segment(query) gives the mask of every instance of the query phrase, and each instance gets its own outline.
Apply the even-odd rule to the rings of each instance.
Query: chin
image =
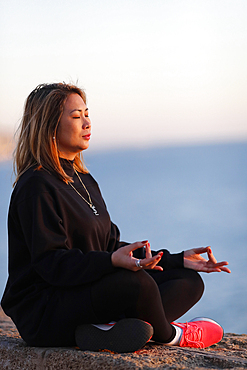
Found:
[[[88,149],[89,145],[89,143],[84,145],[80,148],[80,151],[84,151],[84,150]]]

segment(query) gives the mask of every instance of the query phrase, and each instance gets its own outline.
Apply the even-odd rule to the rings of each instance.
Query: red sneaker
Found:
[[[183,331],[180,341],[179,346],[184,347],[205,348],[210,346],[219,342],[223,337],[224,332],[222,327],[215,321],[211,319],[202,317],[198,317],[184,324],[182,323],[171,323],[174,325],[180,327]]]

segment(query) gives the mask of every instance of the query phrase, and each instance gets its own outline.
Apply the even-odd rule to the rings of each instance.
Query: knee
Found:
[[[148,299],[152,299],[153,295],[159,294],[159,288],[155,280],[144,270],[141,270],[135,273],[135,283],[137,284],[139,292],[140,293],[143,295],[147,296]]]
[[[145,294],[149,294],[149,295],[153,292],[159,291],[158,286],[154,279],[144,270],[139,270],[141,271],[134,272],[127,270],[123,270],[122,272],[124,276],[125,287],[128,287],[130,291],[135,292],[135,294],[139,295],[140,293]]]
[[[203,294],[205,286],[204,287],[204,283],[203,280],[198,272],[194,271],[195,280],[195,284],[197,288],[198,291],[201,292],[201,296]]]
[[[204,283],[200,275],[197,271],[188,269],[186,269],[187,275],[189,275],[188,278],[188,283],[190,284],[191,288],[191,289],[198,298],[198,300],[200,299],[203,294],[204,290]]]

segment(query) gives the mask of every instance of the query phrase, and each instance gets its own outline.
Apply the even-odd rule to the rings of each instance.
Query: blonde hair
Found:
[[[24,113],[20,125],[18,129],[19,133],[17,145],[14,154],[14,171],[16,175],[15,184],[21,175],[31,167],[35,165],[39,169],[43,168],[48,171],[55,172],[59,178],[67,183],[74,180],[66,174],[61,165],[59,159],[59,152],[56,144],[56,140],[53,139],[56,135],[57,130],[63,111],[65,101],[69,95],[75,93],[81,96],[86,105],[86,95],[84,91],[78,87],[74,85],[62,83],[56,83],[52,84],[40,84],[33,90],[27,98],[24,108]],[[75,158],[74,162],[74,166],[79,172],[88,173],[83,161],[82,153],[78,153]]]

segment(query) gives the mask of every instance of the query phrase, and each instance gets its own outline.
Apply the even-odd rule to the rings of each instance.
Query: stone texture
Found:
[[[160,345],[152,344],[148,344],[142,349],[134,353],[117,354],[106,352],[99,352],[81,351],[75,348],[44,348],[28,347],[20,337],[18,332],[13,323],[0,308],[0,369],[17,370],[63,370],[67,369],[78,370],[83,369],[90,370],[119,369],[117,370],[140,369],[144,370],[153,369],[230,369],[247,369],[247,335],[225,334],[223,340],[218,344],[206,349],[196,349],[173,347],[167,347]]]

